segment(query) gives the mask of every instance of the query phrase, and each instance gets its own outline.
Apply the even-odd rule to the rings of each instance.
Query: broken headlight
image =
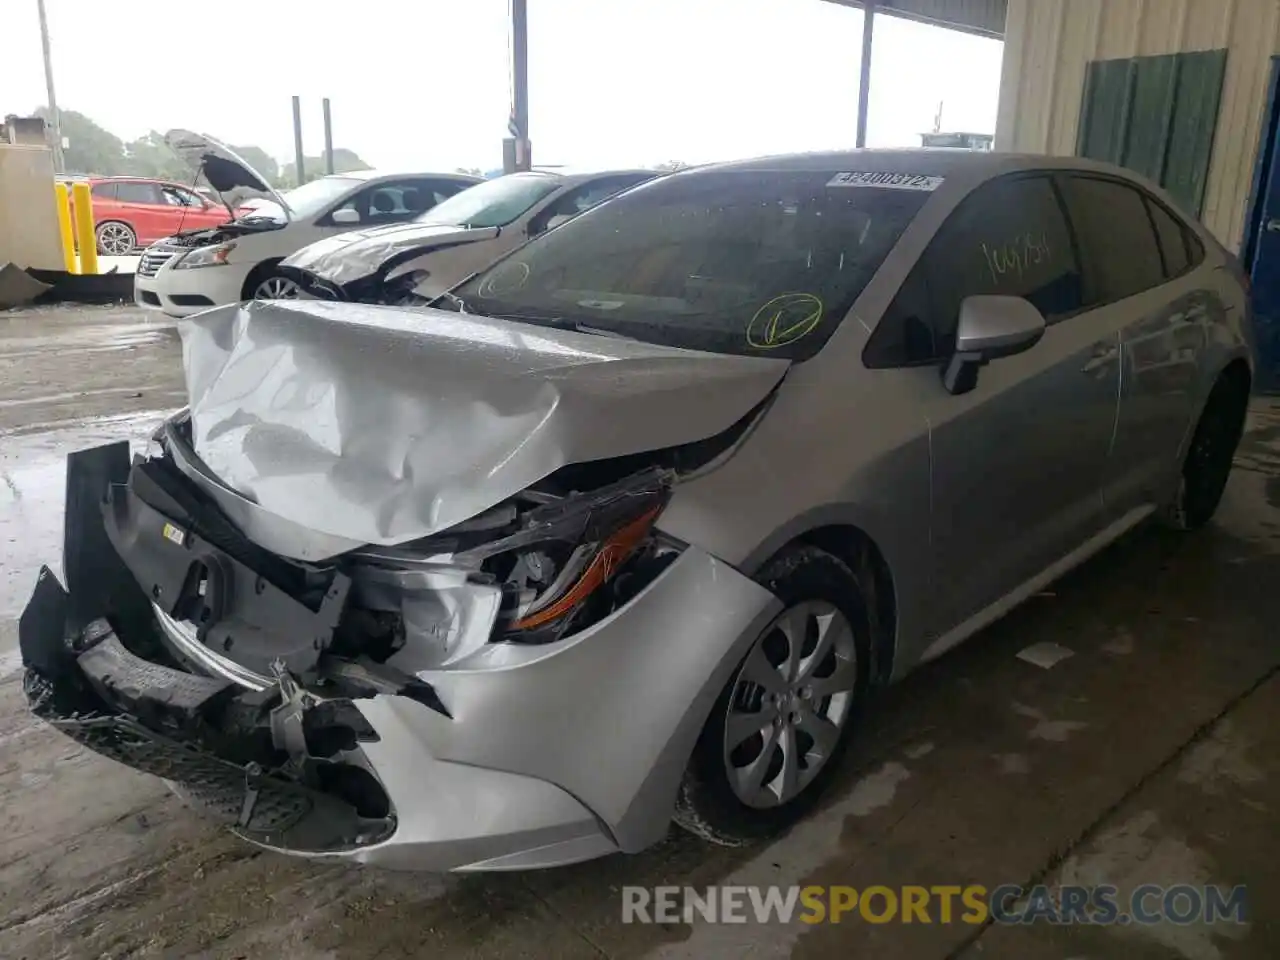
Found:
[[[529,513],[521,530],[457,556],[459,560],[478,561],[482,569],[502,585],[504,601],[495,639],[524,643],[549,643],[608,614],[635,591],[623,592],[628,573],[663,551],[652,528],[669,499],[672,477],[668,471],[654,469],[588,494],[547,505]]]

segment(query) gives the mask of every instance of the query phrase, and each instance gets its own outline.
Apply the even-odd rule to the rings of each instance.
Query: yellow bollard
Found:
[[[66,184],[60,182],[55,184],[55,189],[58,221],[65,268],[68,273],[76,273],[78,269],[75,248],[75,238],[71,213],[69,189]]]
[[[76,238],[78,243],[80,273],[87,275],[99,273],[95,231],[90,185],[86,182],[78,181],[73,184],[72,191]]]

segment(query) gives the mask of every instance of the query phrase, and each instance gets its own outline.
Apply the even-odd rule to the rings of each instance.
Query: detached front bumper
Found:
[[[777,610],[776,597],[695,547],[687,549],[629,603],[583,631],[545,645],[484,644],[469,655],[435,668],[410,646],[385,661],[391,675],[413,678],[398,689],[382,675],[367,687],[322,683],[299,694],[292,678],[308,671],[306,641],[334,617],[321,603],[312,617],[290,615],[287,600],[258,574],[280,559],[253,547],[225,552],[236,530],[199,530],[187,515],[168,516],[136,498],[126,454],[106,448],[74,455],[69,471],[66,558],[69,591],[45,568],[19,625],[28,699],[36,715],[96,752],[164,780],[249,842],[295,855],[421,870],[504,870],[560,865],[647,846],[665,836],[682,771],[711,706],[754,635]],[[229,628],[199,632],[212,657],[185,656],[172,631],[182,608],[171,592],[189,581],[187,564],[208,571],[209,605]],[[238,673],[218,667],[248,646],[256,653],[252,671]],[[276,679],[265,689],[262,672]]]

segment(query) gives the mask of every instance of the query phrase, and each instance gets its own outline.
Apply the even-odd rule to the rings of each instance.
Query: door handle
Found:
[[[1275,232],[1280,231],[1280,218],[1271,218],[1266,222],[1265,229],[1269,232]]]
[[[1099,346],[1095,348],[1090,357],[1084,366],[1082,372],[1092,373],[1105,368],[1117,359],[1120,350],[1115,344],[1104,346]]]

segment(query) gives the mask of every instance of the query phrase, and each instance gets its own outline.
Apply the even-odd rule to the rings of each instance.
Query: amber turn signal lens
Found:
[[[620,566],[635,550],[648,534],[662,507],[654,507],[617,530],[604,544],[578,581],[560,598],[548,606],[514,623],[511,629],[526,630],[545,625],[571,612],[595,590],[610,579]]]

